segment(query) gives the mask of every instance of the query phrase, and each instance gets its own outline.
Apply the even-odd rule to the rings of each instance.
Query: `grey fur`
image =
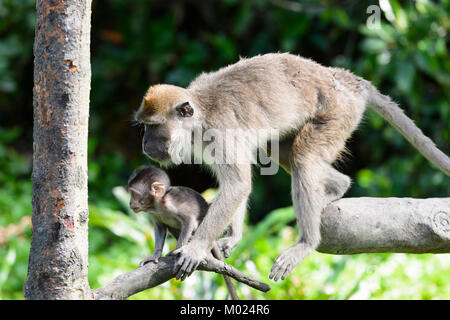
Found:
[[[192,132],[199,128],[205,130],[213,128],[222,133],[231,128],[257,129],[274,129],[279,131],[281,142],[279,162],[292,176],[292,196],[294,209],[301,234],[300,241],[281,253],[275,262],[269,277],[275,280],[282,279],[320,243],[320,215],[326,204],[341,197],[350,185],[350,178],[336,171],[331,165],[345,150],[345,142],[357,127],[367,106],[372,103],[377,111],[390,122],[432,162],[449,175],[449,158],[435,147],[389,98],[380,94],[369,82],[343,69],[323,66],[308,59],[285,53],[263,55],[243,60],[214,72],[201,74],[186,89],[169,85],[158,85],[150,88],[136,116],[137,121],[155,124],[156,119],[165,118],[155,129],[155,135],[165,131],[164,144],[147,138],[143,151],[152,157],[151,150],[166,148],[158,160],[164,162],[173,157],[173,150],[178,150],[182,139],[175,133],[178,127]],[[220,182],[219,193],[189,244],[174,251],[180,255],[180,261],[190,261],[189,272],[195,269],[216,240],[230,223],[234,226],[243,219],[245,205],[252,186],[251,177],[251,153],[256,146],[252,139],[240,139],[237,149],[248,161],[243,164],[219,164],[210,166]],[[173,112],[175,106],[187,100],[194,110],[193,117],[182,119]],[[241,237],[241,228],[221,244],[222,248],[233,248]]]

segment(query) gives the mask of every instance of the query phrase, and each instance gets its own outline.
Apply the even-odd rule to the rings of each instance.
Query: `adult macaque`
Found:
[[[275,261],[269,277],[275,281],[286,278],[292,269],[320,244],[320,216],[323,209],[328,203],[343,196],[350,185],[350,178],[334,169],[332,164],[344,149],[346,141],[357,127],[368,104],[389,122],[432,163],[446,174],[450,176],[450,159],[434,145],[388,96],[383,95],[368,81],[340,68],[326,67],[299,56],[284,53],[263,55],[243,60],[214,72],[201,74],[186,89],[171,85],[156,85],[149,88],[136,115],[136,120],[144,124],[143,152],[160,163],[169,163],[179,156],[180,149],[190,154],[196,150],[190,145],[186,145],[186,136],[191,136],[195,131],[213,129],[220,134],[229,129],[278,129],[281,145],[289,147],[281,148],[278,161],[291,175],[293,205],[301,235],[297,243],[282,252]],[[219,191],[207,214],[189,243],[173,252],[179,254],[180,272],[191,273],[206,255],[227,226],[231,224],[232,235],[219,241],[220,247],[227,254],[241,238],[242,223],[248,197],[251,191],[251,152],[256,147],[253,140],[241,139],[235,148],[247,162],[209,164],[219,181]]]
[[[186,187],[176,186],[171,186],[169,178],[165,171],[153,166],[142,166],[134,171],[129,179],[127,189],[131,193],[130,204],[130,208],[136,212],[146,212],[150,214],[155,223],[155,249],[152,255],[141,262],[140,267],[150,262],[158,263],[159,258],[161,257],[167,230],[178,240],[176,249],[186,245],[205,216],[208,210],[208,204],[200,194],[194,190]],[[238,300],[236,290],[231,280],[228,276],[224,275],[224,281],[233,300]],[[216,243],[212,248],[212,255],[223,262],[224,260]],[[175,278],[183,280],[187,274],[180,271]]]

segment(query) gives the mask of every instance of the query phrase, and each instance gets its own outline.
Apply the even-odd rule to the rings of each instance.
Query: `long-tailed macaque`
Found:
[[[350,178],[334,169],[332,165],[344,149],[346,141],[357,127],[367,106],[371,107],[389,122],[432,163],[446,174],[450,176],[450,159],[428,139],[390,98],[380,93],[370,82],[343,69],[324,66],[299,56],[284,53],[280,54],[268,54],[245,59],[214,72],[201,74],[186,88],[163,84],[150,86],[134,118],[146,126],[142,145],[144,154],[163,164],[168,163],[179,157],[180,150],[195,154],[196,149],[185,140],[198,130],[214,129],[219,135],[230,129],[274,129],[279,131],[280,145],[289,147],[281,148],[278,160],[281,166],[291,173],[293,205],[301,235],[297,243],[283,251],[275,261],[269,277],[275,281],[286,278],[293,268],[320,244],[320,213],[328,203],[343,196],[350,185]],[[175,251],[179,256],[180,271],[189,274],[195,269],[227,226],[231,224],[231,235],[220,240],[221,249],[228,254],[240,239],[247,200],[252,188],[250,155],[255,146],[252,139],[239,139],[235,148],[245,160],[238,163],[214,163],[208,164],[219,180],[219,191],[207,214],[189,243]]]
[[[155,223],[155,249],[152,255],[140,263],[140,267],[150,262],[157,263],[161,256],[166,236],[167,228],[177,240],[176,249],[186,245],[207,213],[209,205],[199,193],[192,189],[180,186],[171,186],[169,177],[165,171],[153,166],[142,166],[135,170],[130,177],[128,181],[128,190],[131,194],[130,203],[130,208],[136,212],[146,212],[150,214]],[[239,300],[236,291],[230,277],[224,275],[224,280],[231,297],[234,300]],[[218,246],[214,244],[211,251],[215,258],[224,261]],[[175,278],[183,280],[187,274],[180,271]]]

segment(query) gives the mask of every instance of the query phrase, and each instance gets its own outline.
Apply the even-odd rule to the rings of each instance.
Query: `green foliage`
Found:
[[[236,61],[239,57],[279,51],[288,51],[312,58],[323,64],[345,67],[373,82],[382,92],[393,97],[424,132],[446,153],[450,154],[450,64],[448,44],[450,1],[421,0],[404,2],[392,0],[382,8],[380,28],[368,29],[366,8],[376,1],[284,1],[246,0],[170,2],[145,0],[131,1],[93,1],[92,38],[92,80],[89,143],[89,199],[90,203],[89,250],[89,282],[95,289],[119,274],[134,269],[153,248],[153,227],[145,215],[129,211],[127,195],[123,188],[131,171],[145,162],[140,150],[140,128],[132,126],[132,115],[149,84],[163,82],[186,86],[199,72],[213,70]],[[35,0],[2,0],[0,6],[0,299],[22,299],[30,239],[32,122],[33,44],[35,20]],[[359,298],[382,299],[450,299],[450,255],[363,254],[352,256],[334,256],[314,253],[295,269],[287,281],[270,285],[274,288],[266,295],[238,284],[238,291],[245,298],[268,299],[340,299]],[[355,180],[347,196],[400,196],[426,197],[449,196],[450,180],[430,165],[390,126],[374,112],[368,112],[362,125],[349,142],[348,147],[352,154],[338,167]],[[295,221],[290,204],[290,178],[282,171],[271,177],[255,177],[248,222],[243,239],[228,261],[237,267],[265,282],[276,255],[296,241]],[[222,277],[199,271],[183,283],[173,280],[157,288],[136,295],[130,299],[223,299],[226,295]],[[184,171],[183,185],[198,181]],[[1,242],[2,236],[13,229],[21,231]],[[171,238],[164,249],[166,253],[176,245]],[[211,186],[210,181],[205,181],[199,191]]]
[[[30,235],[31,227],[29,222],[20,219],[31,216],[31,198],[30,163],[26,158],[18,153],[8,145],[18,137],[21,131],[17,126],[8,130],[0,128],[0,242],[0,299],[18,299],[23,298],[23,286],[26,275],[29,247],[30,249]],[[19,233],[11,232],[12,228],[21,230]],[[26,223],[19,223],[23,221]]]
[[[354,64],[354,71],[369,79],[384,92],[392,96],[405,110],[407,115],[414,119],[416,123],[444,152],[449,153],[450,107],[449,103],[450,81],[450,58],[447,48],[446,37],[450,29],[450,1],[441,1],[439,5],[431,1],[416,1],[405,5],[395,0],[382,7],[386,18],[381,24],[380,28],[369,29],[366,25],[360,25],[360,31],[365,37],[360,46],[362,53]],[[368,125],[372,129],[363,132],[361,139],[368,142],[362,146],[364,152],[372,151],[372,159],[370,168],[363,168],[358,174],[359,188],[353,190],[356,194],[424,197],[449,194],[450,184],[444,174],[435,170],[390,126],[383,123],[378,115],[368,113]],[[377,160],[383,163],[377,167]]]
[[[29,48],[30,42],[30,38],[34,33],[35,19],[35,15],[33,11],[35,4],[35,0],[23,0],[19,1],[9,0],[0,1],[0,36],[0,65],[0,93],[3,92],[15,95],[23,91],[20,87],[21,74],[15,70],[24,68],[32,58]],[[4,100],[5,96],[0,94],[0,103],[8,107],[13,106],[8,98]]]

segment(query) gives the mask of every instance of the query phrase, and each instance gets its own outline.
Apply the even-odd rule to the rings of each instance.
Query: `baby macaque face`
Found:
[[[130,189],[131,196],[129,205],[132,210],[137,213],[138,212],[151,210],[154,206],[154,200],[152,196],[148,194],[146,195],[136,190],[132,189]]]
[[[164,196],[165,190],[165,185],[158,182],[153,182],[149,189],[142,188],[130,187],[129,189],[131,196],[129,205],[131,209],[135,212],[139,212],[143,211],[146,212],[155,210],[157,202],[161,201],[162,197]]]

